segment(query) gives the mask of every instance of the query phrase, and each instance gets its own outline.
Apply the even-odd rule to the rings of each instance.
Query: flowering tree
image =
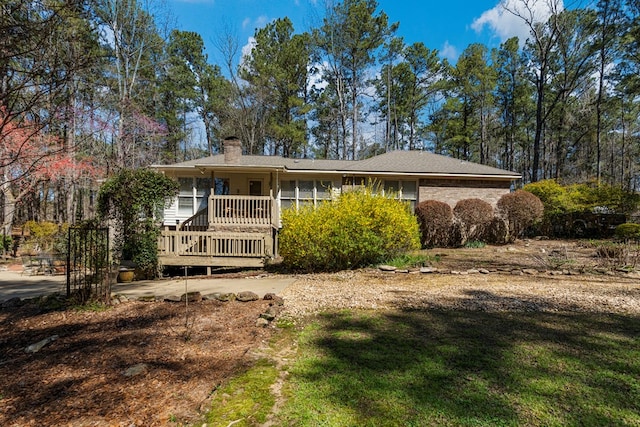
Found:
[[[63,178],[69,180],[76,180],[83,176],[96,177],[100,171],[87,159],[76,159],[72,151],[61,143],[60,139],[47,134],[40,125],[27,119],[9,115],[4,107],[0,106],[0,195],[4,200],[3,221],[3,229],[5,234],[10,234],[11,229],[17,204],[28,195],[33,193],[39,184]]]

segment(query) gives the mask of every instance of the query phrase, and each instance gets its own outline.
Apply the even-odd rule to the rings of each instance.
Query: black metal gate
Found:
[[[109,304],[110,300],[112,279],[109,252],[109,233],[108,228],[100,228],[90,226],[70,227],[68,236],[67,273],[67,298],[73,298],[79,303],[85,303],[90,300]]]

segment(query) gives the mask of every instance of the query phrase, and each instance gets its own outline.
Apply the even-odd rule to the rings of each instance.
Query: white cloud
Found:
[[[502,41],[504,41],[511,37],[517,36],[520,40],[521,44],[530,36],[529,28],[523,17],[528,20],[534,22],[545,22],[551,15],[553,7],[559,12],[563,9],[563,0],[503,0],[493,8],[486,11],[472,23],[471,28],[478,33],[482,32],[486,26]]]
[[[256,43],[256,39],[252,36],[248,38],[247,43],[242,48],[242,57],[247,57],[251,55],[251,50],[255,47]]]
[[[444,45],[440,51],[440,56],[449,60],[450,61],[456,61],[459,56],[459,52],[457,48],[449,43],[448,41],[445,41]]]
[[[258,29],[263,27],[269,22],[269,18],[267,16],[263,15],[253,19],[248,17],[243,20],[242,23],[242,29],[247,30],[251,30]]]
[[[240,60],[240,67],[244,67],[244,64],[246,64],[247,60],[251,57],[252,51],[256,44],[256,39],[252,36],[250,37],[249,37],[246,44],[242,47],[241,52],[242,52]]]

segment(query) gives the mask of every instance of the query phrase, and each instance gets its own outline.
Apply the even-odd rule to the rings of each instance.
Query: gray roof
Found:
[[[452,158],[423,151],[392,151],[368,159],[356,161],[350,160],[298,159],[285,158],[280,156],[266,156],[244,155],[240,157],[237,163],[231,164],[225,163],[223,154],[216,155],[169,165],[153,165],[158,169],[176,169],[201,167],[208,168],[222,167],[227,168],[239,167],[246,168],[268,168],[292,171],[319,172],[334,171],[340,173],[367,174],[386,173],[397,174],[450,176],[487,176],[508,179],[516,179],[521,176],[517,173],[475,163]]]
[[[490,175],[509,176],[520,175],[516,173],[480,164],[457,159],[424,151],[392,151],[367,159],[354,163],[351,170],[358,171],[371,171],[400,173],[433,174],[476,175]]]

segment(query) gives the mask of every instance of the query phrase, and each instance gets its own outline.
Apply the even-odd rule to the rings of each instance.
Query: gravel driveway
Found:
[[[328,274],[302,275],[281,293],[286,302],[284,314],[294,317],[302,316],[329,309],[455,309],[488,311],[577,312],[640,314],[640,279],[637,274],[616,276],[600,275],[587,275],[556,276],[542,274],[535,276],[517,276],[506,273],[463,275],[407,273],[385,273],[374,270],[363,270]]]

